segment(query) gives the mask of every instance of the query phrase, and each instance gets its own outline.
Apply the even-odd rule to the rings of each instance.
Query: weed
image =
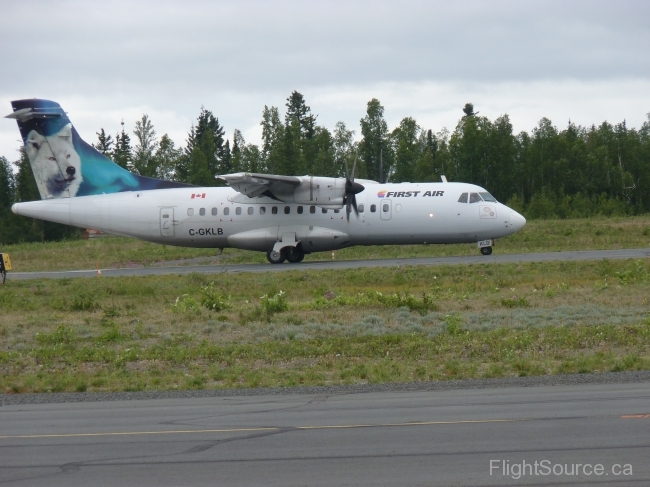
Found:
[[[171,310],[174,312],[179,312],[191,314],[198,314],[200,311],[200,306],[198,302],[189,294],[184,294],[184,295],[177,297],[175,301],[170,304]]]
[[[73,298],[70,308],[75,311],[94,311],[100,308],[100,306],[96,299],[94,293],[82,291]]]
[[[282,291],[280,291],[270,298],[268,294],[266,294],[260,297],[260,305],[263,312],[268,319],[276,313],[287,311],[289,308],[288,304],[286,300],[286,294]]]
[[[110,322],[110,323],[106,325],[106,329],[99,338],[98,341],[101,343],[107,343],[122,341],[125,337],[120,333],[118,325],[114,322]]]
[[[525,308],[530,307],[530,303],[524,298],[517,298],[515,295],[511,298],[507,298],[501,299],[501,305],[508,308]]]
[[[201,305],[206,308],[212,311],[222,311],[230,307],[228,301],[230,297],[224,295],[217,290],[214,282],[210,282],[210,283],[200,288],[201,298]]]
[[[451,335],[459,335],[463,333],[462,325],[464,320],[463,320],[462,316],[458,315],[446,315],[444,319],[446,326],[446,331]]]
[[[60,325],[56,330],[51,333],[37,333],[36,338],[37,342],[43,345],[69,345],[73,344],[75,338],[74,333],[72,329],[64,325]]]
[[[104,308],[104,317],[107,318],[115,318],[120,316],[119,308],[118,307],[114,305],[110,305],[110,306]]]

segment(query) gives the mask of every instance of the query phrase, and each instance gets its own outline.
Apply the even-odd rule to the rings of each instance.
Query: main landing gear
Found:
[[[291,247],[286,247],[278,251],[271,250],[267,252],[267,257],[268,261],[272,264],[281,264],[286,260],[290,263],[299,263],[303,260],[305,255],[301,248],[297,247],[293,247],[289,246]]]

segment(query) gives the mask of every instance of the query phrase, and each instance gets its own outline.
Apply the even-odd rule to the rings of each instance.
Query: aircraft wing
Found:
[[[291,195],[294,191],[302,182],[299,178],[291,176],[282,176],[252,173],[233,173],[235,174],[222,175],[217,177],[226,181],[228,185],[237,191],[250,197],[255,197],[263,195],[282,200],[282,196]]]

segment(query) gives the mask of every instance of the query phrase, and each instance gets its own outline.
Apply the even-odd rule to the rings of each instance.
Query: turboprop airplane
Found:
[[[58,103],[39,99],[12,101],[13,113],[6,117],[17,121],[42,200],[14,204],[11,209],[16,214],[169,245],[223,249],[229,247],[266,252],[268,260],[273,264],[301,262],[307,253],[336,250],[356,245],[433,244],[477,242],[482,255],[491,255],[494,239],[507,236],[521,230],[526,222],[523,216],[498,201],[486,190],[473,184],[448,182],[444,177],[442,182],[382,184],[375,181],[354,179],[354,170],[344,178],[305,176],[300,177],[245,173],[219,175],[230,187],[201,187],[139,176],[120,167],[83,141]]]

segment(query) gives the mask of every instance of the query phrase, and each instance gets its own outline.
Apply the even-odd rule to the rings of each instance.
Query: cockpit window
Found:
[[[470,197],[469,202],[470,204],[475,203],[481,202],[482,200],[479,194],[477,193],[470,193]]]
[[[486,192],[481,192],[479,193],[483,200],[487,202],[497,202],[497,201],[490,193]]]
[[[458,202],[463,203],[467,203],[467,201],[468,193],[463,193],[460,195],[460,199],[459,197]]]

